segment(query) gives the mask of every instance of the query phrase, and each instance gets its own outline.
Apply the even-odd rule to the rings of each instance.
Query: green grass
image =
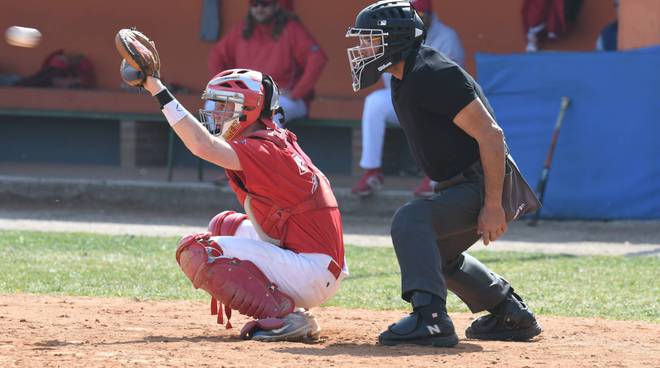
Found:
[[[94,296],[115,296],[145,299],[202,299],[207,297],[203,291],[194,290],[177,265],[173,254],[178,238],[164,238],[58,233],[0,231],[0,293],[40,293]],[[537,314],[573,316],[594,316],[617,319],[660,321],[660,259],[656,257],[578,257],[522,253],[505,253],[473,252],[474,256],[509,280],[531,305]],[[389,248],[368,248],[348,246],[347,253],[351,276],[344,280],[340,292],[325,305],[353,308],[382,309],[407,309],[408,305],[399,298],[400,285],[399,270],[393,250]],[[452,294],[448,301],[449,311],[468,311],[459,299]]]

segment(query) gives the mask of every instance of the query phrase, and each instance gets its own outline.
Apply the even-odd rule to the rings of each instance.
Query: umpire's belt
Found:
[[[434,192],[436,193],[448,188],[459,184],[468,181],[468,177],[472,176],[476,174],[479,175],[483,172],[480,160],[478,160],[473,163],[466,169],[454,176],[442,181],[438,182],[433,188]]]

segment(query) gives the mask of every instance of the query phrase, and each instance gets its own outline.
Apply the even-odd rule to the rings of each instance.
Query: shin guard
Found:
[[[193,284],[194,288],[201,288],[206,291],[218,302],[225,305],[225,312],[229,320],[231,309],[237,310],[242,314],[259,319],[273,317],[281,318],[294,311],[294,303],[291,297],[279,290],[275,284],[270,281],[254,263],[240,259],[223,257],[221,246],[210,239],[210,233],[188,235],[180,240],[176,255],[177,261],[183,271]],[[217,311],[214,301],[212,299],[212,313]],[[222,323],[222,311],[219,311],[218,322]]]

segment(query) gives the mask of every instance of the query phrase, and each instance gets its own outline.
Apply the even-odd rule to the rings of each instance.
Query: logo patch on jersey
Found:
[[[309,172],[309,170],[306,165],[304,161],[299,155],[295,154],[292,155],[294,161],[298,167],[300,176],[301,175],[303,175]]]

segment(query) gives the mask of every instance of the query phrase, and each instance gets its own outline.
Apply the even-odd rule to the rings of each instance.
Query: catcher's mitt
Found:
[[[154,43],[145,35],[135,28],[129,29],[122,29],[118,31],[115,40],[115,45],[119,53],[127,63],[135,69],[139,71],[140,78],[125,81],[132,86],[139,87],[145,83],[147,76],[152,76],[159,79],[160,65],[160,59]]]

